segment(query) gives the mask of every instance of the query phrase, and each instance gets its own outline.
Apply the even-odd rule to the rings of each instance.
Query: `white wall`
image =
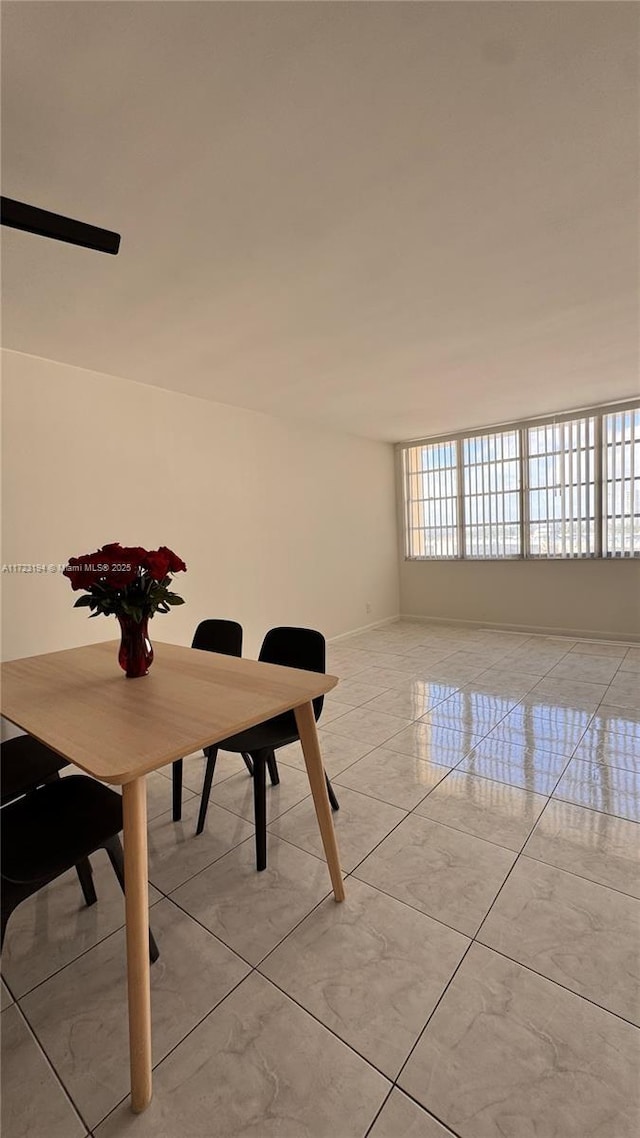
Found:
[[[151,547],[166,543],[187,561],[188,573],[177,577],[176,588],[188,603],[151,623],[152,639],[188,644],[198,620],[214,616],[239,619],[245,627],[245,653],[254,655],[267,628],[282,623],[319,627],[328,638],[398,614],[398,569],[392,446],[314,429],[294,423],[6,350],[3,360],[3,563],[60,563],[111,541]],[[74,610],[71,584],[59,574],[3,574],[3,658],[10,659],[118,637],[115,619],[88,619],[85,610]]]
[[[400,562],[401,610],[403,614],[508,627],[613,639],[640,640],[640,561],[574,561]]]

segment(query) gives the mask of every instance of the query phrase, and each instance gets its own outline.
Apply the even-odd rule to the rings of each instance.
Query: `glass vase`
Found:
[[[143,617],[142,621],[137,621],[129,615],[118,615],[121,632],[121,642],[118,657],[119,664],[125,672],[127,678],[137,678],[147,675],[154,658],[153,648],[148,635],[148,616]]]

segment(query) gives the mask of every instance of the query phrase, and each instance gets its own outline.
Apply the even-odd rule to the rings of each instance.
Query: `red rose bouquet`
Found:
[[[183,598],[170,590],[171,574],[186,570],[186,565],[176,554],[165,546],[151,552],[141,547],[123,547],[118,543],[110,543],[93,553],[70,559],[63,574],[69,578],[73,591],[85,590],[86,594],[76,600],[74,607],[87,607],[91,609],[91,616],[103,615],[127,616],[137,622],[153,616],[155,612],[167,613],[172,606],[184,604]]]

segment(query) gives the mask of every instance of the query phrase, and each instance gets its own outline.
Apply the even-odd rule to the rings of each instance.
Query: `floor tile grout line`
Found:
[[[162,891],[150,878],[149,884],[162,893],[163,896],[169,898],[175,892],[191,881],[201,873],[208,869],[218,861],[246,842],[255,840],[255,834],[250,834],[234,843],[228,849],[224,850],[205,865],[167,892]],[[247,821],[239,818],[241,816],[233,815],[240,820]],[[192,840],[199,835],[193,834]],[[165,813],[171,813],[170,810]]]
[[[160,1059],[151,1065],[153,1075],[157,1070],[170,1056],[200,1026],[243,984],[255,970],[250,966],[250,971],[244,976],[223,996],[216,1003],[197,1023],[193,1025],[185,1035]],[[124,1103],[130,1098],[130,1091],[124,1095],[94,1124],[95,1128],[102,1126],[107,1119]]]
[[[72,964],[74,964],[113,935],[125,928],[124,909],[124,898],[123,907],[122,922],[102,935],[90,945],[82,950],[75,956],[58,967],[52,972],[16,997],[12,991],[6,978],[2,974],[2,979],[6,987],[10,990],[15,1002],[18,1003],[59,974]],[[162,894],[158,899],[150,904],[149,908],[150,914],[161,899],[168,899],[167,895],[158,890]]]
[[[369,1138],[378,1119],[389,1101],[394,1089],[394,1084],[392,1084],[375,1114],[364,1134],[364,1138]]]
[[[457,965],[440,995],[426,1022],[418,1035],[396,1077],[394,1084],[404,1091],[404,1088],[400,1085],[399,1081],[409,1062],[414,1052],[418,1046],[432,1020],[450,987],[463,964],[475,940],[470,939],[469,943],[465,949]]]
[[[540,819],[538,819],[538,821],[534,826],[531,833],[527,838],[525,842],[525,844],[522,848],[517,854],[514,864],[515,865],[511,868],[513,869],[517,863],[521,855],[522,856],[531,856],[529,855],[525,855],[524,852],[525,847],[533,833]],[[604,814],[607,812],[596,810],[598,809],[586,806],[581,805],[583,804],[578,803],[574,804],[579,807],[578,808],[586,809],[590,809],[592,812],[593,813],[600,813]],[[592,712],[589,714],[589,718],[588,725],[585,729],[585,731],[581,737],[581,741],[584,736],[584,734],[588,728],[591,724],[596,713],[598,712]],[[591,1002],[593,1003],[595,1001],[590,1001],[588,997],[585,997],[580,994],[581,993],[576,993],[571,989],[565,989],[575,995],[579,998],[587,1000],[587,1002]],[[244,962],[247,963],[249,968],[250,968],[250,972],[247,974],[250,975],[255,971],[258,971],[258,965],[254,966],[250,965],[248,962]],[[283,937],[281,942],[279,942],[279,944],[286,940],[289,935],[291,935],[291,933],[295,931],[295,925],[294,929],[291,930]],[[487,946],[485,945],[484,947],[491,951],[495,951],[498,955],[506,955],[501,953],[498,951],[500,950],[492,949],[491,946]],[[533,972],[535,973],[535,969],[528,968],[528,966],[526,965],[524,965],[517,961],[515,961],[515,963],[519,964],[520,967],[524,967],[529,969],[528,970]],[[549,798],[543,809],[541,812],[540,818],[542,815],[546,809],[547,806],[549,801],[551,800],[551,795],[549,796],[544,796]],[[602,697],[599,704],[598,703],[598,707],[603,703],[605,702],[606,698],[606,691],[605,693]],[[424,801],[435,788],[435,787],[428,791],[427,793],[421,801],[421,802]],[[484,942],[478,941],[477,940],[477,935],[479,934],[476,934],[476,936],[474,936],[471,942],[472,943],[476,942],[481,944]],[[170,895],[166,894],[163,894],[161,890],[159,890],[162,896],[170,900],[171,899]],[[565,765],[563,772],[566,771],[569,762],[573,756],[573,753],[572,755]],[[407,1097],[411,1098],[412,1096],[407,1092],[402,1089],[402,1093],[407,1095]],[[305,920],[307,916],[310,916],[310,913],[313,912],[315,910],[311,910],[309,914],[306,914],[301,920]],[[211,933],[211,930],[209,929],[205,930],[207,931],[211,934],[209,935],[213,935],[215,939],[220,939],[215,936],[215,934]],[[551,980],[550,982],[558,984],[558,986],[563,987],[565,986],[557,983],[559,982]],[[499,895],[496,895],[496,899],[494,899],[494,901],[491,907],[489,908],[491,909],[495,903],[495,900],[497,900],[497,896]],[[111,933],[106,935],[108,936],[100,939],[103,939],[101,940],[107,939],[109,935],[113,935]],[[469,945],[463,957],[463,959],[470,947],[470,945]],[[609,1014],[616,1015],[616,1013],[614,1012],[609,1012]],[[319,903],[318,901],[318,905],[322,903],[322,901],[326,898],[323,898]],[[189,917],[191,917],[191,919],[194,919],[191,914],[188,914]],[[560,779],[559,778],[557,783],[556,781],[556,789]],[[422,1109],[424,1110],[426,1108],[422,1107],[422,1104],[419,1104]],[[217,859],[214,859],[214,862],[213,862],[209,864],[214,864]],[[602,887],[609,888],[613,888],[609,886],[604,886]],[[536,973],[538,975],[542,976],[544,975],[540,973]],[[449,773],[451,773],[451,770],[456,768],[450,768]],[[601,1005],[595,1004],[595,1006],[600,1007],[601,1007]],[[397,1085],[395,1081],[394,1080],[393,1086]],[[574,753],[575,751],[575,750],[579,744],[576,744],[576,748],[574,748]],[[542,977],[545,979],[551,979],[548,977]],[[556,799],[556,801],[562,801],[564,800],[558,799],[560,800]],[[16,1001],[19,1007],[19,1000]],[[604,1010],[605,1012],[609,1010],[607,1009],[601,1009]],[[386,1100],[385,1098],[385,1102],[388,1101],[388,1095]],[[620,665],[617,670],[618,671],[620,671]],[[608,692],[608,687],[610,687],[612,685],[608,685],[607,690]],[[402,823],[400,822],[396,825],[400,825]],[[372,750],[374,750],[377,748],[373,747]],[[354,762],[360,761],[358,760],[354,760]],[[235,846],[230,848],[232,848],[232,849],[237,847]],[[414,806],[413,810],[417,809]],[[577,876],[581,876],[578,874],[574,875]],[[75,1103],[74,1105],[74,1109],[78,1109],[76,1108],[75,1107]],[[573,649],[570,649],[567,651],[571,651]],[[406,819],[403,819],[400,821],[404,821]],[[446,823],[439,823],[441,824],[445,824],[446,826]],[[244,840],[251,840],[248,838]],[[101,941],[97,942],[95,943],[101,943]],[[275,951],[275,948],[272,950],[270,951]],[[509,957],[507,957],[507,959],[512,959]],[[241,981],[238,983],[242,983],[244,981]],[[228,812],[233,813],[233,811],[230,811]],[[241,955],[236,953],[237,956]],[[379,744],[380,747],[383,744]],[[346,770],[349,768],[343,768]],[[614,817],[617,817],[617,815],[614,815]],[[360,865],[363,863],[357,863]],[[484,920],[481,925],[484,924]],[[454,931],[458,931],[459,933],[459,929]],[[230,951],[234,951],[235,953],[235,949]],[[326,1029],[326,1025],[322,1025],[325,1027]],[[364,1061],[368,1062],[370,1061],[366,1060]],[[431,1116],[435,1118],[437,1116]],[[539,860],[537,859],[531,859],[534,860]],[[572,872],[570,871],[564,871],[567,872]],[[381,892],[383,892],[384,891],[378,890]],[[461,762],[465,760],[460,760]],[[419,803],[416,805],[420,805],[420,803]],[[223,807],[221,808],[225,809],[225,807]],[[413,811],[409,811],[408,813],[409,813]],[[225,852],[231,852],[229,851],[231,850],[227,851]],[[373,888],[378,888],[374,886]],[[313,908],[317,908],[317,906],[316,906]],[[204,926],[202,927],[206,928],[206,926]],[[90,949],[89,949],[86,951],[90,951]],[[260,973],[258,974],[262,975],[262,973]],[[387,1078],[387,1076],[385,1076],[383,1077]],[[496,781],[500,781],[498,780],[493,780]],[[454,827],[449,827],[452,828],[456,828]],[[467,832],[465,831],[460,831],[463,832]],[[239,844],[243,844],[241,843],[236,843]],[[508,848],[506,847],[501,847],[504,848]],[[175,901],[174,904],[177,904]],[[430,918],[433,919],[437,919],[435,918]],[[117,930],[112,930],[115,931],[119,931]],[[22,1009],[19,1010],[22,1012]],[[620,1018],[624,1018],[622,1017],[617,1017]],[[626,1022],[630,1022],[628,1021],[623,1021]],[[448,776],[444,776],[445,778]],[[483,776],[479,776],[477,777],[481,777]],[[383,801],[385,800],[381,800],[379,801]],[[607,816],[611,816],[609,815],[607,814]],[[286,839],[282,839],[280,840],[284,840]],[[373,848],[377,848],[377,846]],[[306,851],[304,852],[308,852],[310,851]],[[584,880],[588,880],[590,879],[586,879]],[[236,987],[238,986],[240,985],[236,985]],[[220,1005],[216,1005],[216,1007],[218,1006]],[[307,1014],[311,1014],[313,1013],[309,1013]],[[320,1023],[323,1021],[319,1021]],[[329,1029],[327,1028],[327,1030],[331,1030]],[[429,1112],[427,1111],[427,1113],[431,1113]],[[197,876],[197,873],[196,875],[193,876]],[[428,915],[429,917],[429,914],[425,914]],[[242,979],[246,979],[246,976],[245,978]],[[391,1093],[391,1089],[390,1092],[388,1093]],[[630,673],[628,674],[633,674],[631,673]],[[415,722],[415,721],[416,720],[412,721]],[[487,737],[485,736],[484,736],[482,737]],[[354,765],[352,764],[351,764],[349,765]],[[221,781],[226,781],[224,780],[223,780]],[[511,785],[509,784],[508,784],[506,785]],[[474,835],[473,835],[471,836],[476,836]],[[486,839],[485,839],[483,840],[488,840]],[[515,852],[513,851],[512,851],[510,852]],[[223,855],[222,855],[220,856],[225,856]],[[207,867],[206,867],[204,868],[209,868]],[[203,872],[201,871],[200,871],[198,872]],[[506,875],[509,876],[509,875],[510,874]],[[620,891],[618,892],[623,892],[621,891]],[[401,902],[399,903],[404,903],[402,902]],[[178,906],[176,907],[181,907],[179,906]],[[442,922],[441,922],[439,923],[444,923]],[[447,926],[445,927],[450,927],[448,926]],[[461,935],[466,935],[464,934],[463,934]],[[93,946],[91,947],[96,947],[94,946]],[[228,946],[226,947],[231,947],[229,946]],[[459,962],[462,963],[462,962],[463,961]],[[453,979],[453,978],[454,977],[450,978]],[[213,1009],[212,1009],[210,1010],[215,1010]],[[23,1015],[25,1014],[23,1013],[22,1013]],[[209,1013],[207,1014],[212,1014],[210,1013]],[[373,1066],[374,1065],[370,1064],[371,1065]],[[196,793],[195,791],[194,794]],[[395,826],[394,829],[396,828]],[[392,832],[391,830],[390,833]],[[426,1029],[426,1024],[425,1027]],[[55,1073],[55,1068],[54,1071]]]
[[[183,882],[180,883],[180,885],[175,887],[175,890],[173,890],[168,893],[166,893],[157,886],[153,885],[161,894],[161,896],[166,897],[170,897],[172,892],[174,892],[183,885],[186,884],[200,873],[205,871],[207,869],[222,857],[245,842],[250,840],[250,836],[236,843],[217,857],[212,860],[212,861],[192,875]],[[549,801],[551,801],[551,798],[560,780],[560,779],[565,772],[569,763],[567,762],[560,777],[556,783],[555,788],[554,786],[554,791],[552,791],[550,795],[546,796],[547,798],[547,802],[543,808],[540,815],[537,820],[533,827],[531,832],[525,842],[525,846],[533,834],[541,818],[545,811]],[[22,994],[21,998],[28,994],[36,988],[40,986],[40,983],[44,983],[48,979],[52,978],[52,977],[60,972],[65,967],[69,964],[74,962],[72,961],[68,961],[48,977],[47,977],[37,985],[34,985],[34,988],[30,989],[26,992]],[[423,797],[420,801],[416,806],[407,811],[407,815],[416,811],[418,805],[422,804],[437,787],[432,787]],[[500,843],[495,843],[491,842],[491,839],[481,838],[477,835],[469,835],[473,837],[478,837],[478,840],[484,840],[496,845],[500,848],[508,849],[511,852],[518,852],[518,855],[524,851],[524,845],[520,851],[514,851],[509,847],[505,847],[500,845]],[[374,846],[372,850],[355,866],[352,868],[354,869],[348,872],[352,872],[356,869],[359,868],[362,863],[369,855],[369,853],[373,853],[381,843],[380,841],[376,846]],[[277,819],[283,817],[301,803],[296,803],[285,811],[280,815],[278,815],[276,819],[273,819],[273,821],[277,821]],[[501,782],[502,785],[516,785],[514,784],[506,783],[502,783],[502,780],[494,779],[489,779],[482,775],[478,775],[474,772],[470,772],[476,777],[484,777],[488,781],[494,781]],[[463,757],[455,767],[449,769],[449,774],[453,770],[457,769],[460,763],[464,762],[468,755]],[[85,954],[85,952],[91,951],[91,948],[96,946],[92,945],[77,957],[74,958],[75,961]],[[228,810],[228,813],[233,814],[234,817],[239,817],[245,821],[249,821],[241,815],[236,815],[232,810]],[[374,746],[372,749],[360,758],[365,758],[375,750],[380,748]],[[111,933],[109,933],[98,941],[97,940],[96,944],[100,943],[104,940],[108,938]],[[469,831],[460,830],[456,827],[448,827],[462,833],[469,833]],[[618,817],[618,815],[611,815],[604,811],[594,811],[600,813],[607,813],[607,816]],[[580,742],[584,735],[584,731],[582,737],[581,735],[581,740],[577,743],[574,749],[574,753],[577,748],[580,744]],[[220,805],[221,804],[216,803],[219,809],[226,809],[228,808]],[[288,843],[295,846],[294,847],[298,849],[302,849],[302,847],[297,846],[292,842]],[[406,819],[401,819],[395,826],[399,825]],[[518,789],[523,789],[526,794],[528,788],[524,788],[516,787]],[[355,765],[355,762],[361,761],[358,759],[349,765],[351,766]],[[386,800],[382,799],[374,799],[377,801],[386,802]],[[338,773],[343,773],[351,767],[346,767],[343,771]],[[8,984],[6,984],[11,994],[13,995],[12,991]],[[443,776],[441,782],[445,781],[447,776]],[[489,731],[486,735],[481,738],[486,738],[491,732]],[[567,801],[562,799],[556,799],[556,801]],[[355,793],[361,793],[365,794],[367,792],[360,792],[356,791]],[[400,807],[395,807],[402,810],[406,808]],[[123,926],[118,926],[118,929],[111,931],[114,932]],[[307,850],[302,851],[307,853],[312,852]],[[228,780],[226,778],[220,781],[223,782]],[[442,825],[447,825],[447,823],[438,823]],[[321,857],[319,857],[318,860],[325,860]],[[585,733],[588,729],[588,725],[585,729]],[[170,813],[170,810],[162,813]],[[389,831],[389,834],[385,836],[390,836],[388,835],[394,831]],[[193,792],[195,796],[198,792]],[[162,817],[164,815],[158,815],[158,817]],[[284,838],[280,840],[288,841]],[[336,781],[339,776],[333,776],[336,777]],[[384,838],[380,840],[384,842]],[[227,777],[234,777],[232,775]],[[380,746],[384,746],[382,743]],[[346,789],[352,789],[351,787]],[[578,802],[576,805],[580,805]],[[435,784],[440,785],[441,783]],[[540,860],[538,859],[532,859],[535,860]],[[575,874],[579,877],[580,875]],[[552,751],[548,753],[553,753]],[[437,765],[442,765],[441,763]],[[464,773],[463,771],[459,773]],[[534,793],[539,793],[538,791]],[[304,797],[309,797],[308,795]],[[389,805],[394,805],[393,803]],[[589,880],[588,878],[584,880]],[[300,800],[304,801],[305,799]],[[371,796],[372,798],[375,796]],[[152,884],[154,883],[150,882]],[[393,689],[388,689],[391,690]],[[446,697],[449,698],[451,697]],[[563,757],[565,756],[560,756]],[[625,820],[627,819],[622,819]],[[275,835],[278,836],[280,835]],[[618,891],[621,892],[623,891]]]
[[[640,897],[610,884],[598,881],[591,877],[587,877],[573,869],[568,869],[563,866],[559,866],[540,857],[526,851],[526,846],[533,836],[533,829],[520,853],[520,854],[529,860],[570,875],[588,883],[604,888],[625,897],[640,901]]]
[[[418,1106],[422,1112],[439,1124],[444,1130],[446,1135],[450,1135],[454,1138],[462,1138],[458,1131],[453,1130],[449,1124],[445,1122],[438,1116],[433,1113],[433,1111],[426,1107],[407,1090],[396,1082],[391,1090],[397,1089],[399,1093],[407,1097],[412,1102]]]
[[[247,966],[249,970],[213,1007],[195,1024],[189,1030],[158,1062],[153,1065],[152,1070],[155,1072],[169,1057],[201,1024],[227,1000],[230,995],[234,992],[252,975],[256,973],[264,980],[270,983],[275,983],[259,971],[259,967],[290,935],[325,901],[331,896],[331,891],[329,888],[329,892],[322,897],[313,907],[309,912],[304,915],[281,939],[257,964],[253,964],[244,957],[235,949],[228,945],[218,936],[214,933],[196,917],[185,909],[175,901],[173,903],[178,909],[191,919],[216,940],[223,944],[225,948],[234,953]],[[100,1120],[99,1126],[130,1096],[127,1094],[120,1099]],[[293,1002],[298,1003],[285,991],[284,995]],[[331,1029],[322,1024],[329,1032]],[[363,1061],[369,1063],[368,1059]],[[344,1044],[344,1039],[340,1041]],[[383,1077],[388,1079],[388,1075]]]
[[[89,1132],[90,1128],[88,1123],[76,1104],[48,1055],[25,1013],[18,1000],[16,1000],[14,1005],[17,1009],[22,1022],[32,1039],[35,1043],[38,1050],[44,1059],[47,1066],[51,1071],[54,1077],[55,1082],[62,1090],[65,1097],[87,1132]]]
[[[539,977],[584,1001],[640,1031],[640,1023],[635,1022],[584,994],[539,970],[496,947],[478,938],[478,933],[473,942],[503,958],[530,972]]]

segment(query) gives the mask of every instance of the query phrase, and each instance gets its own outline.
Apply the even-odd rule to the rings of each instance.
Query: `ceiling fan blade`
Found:
[[[59,215],[3,196],[0,200],[1,204],[1,224],[17,229],[113,255],[118,253],[121,238],[117,233]]]

